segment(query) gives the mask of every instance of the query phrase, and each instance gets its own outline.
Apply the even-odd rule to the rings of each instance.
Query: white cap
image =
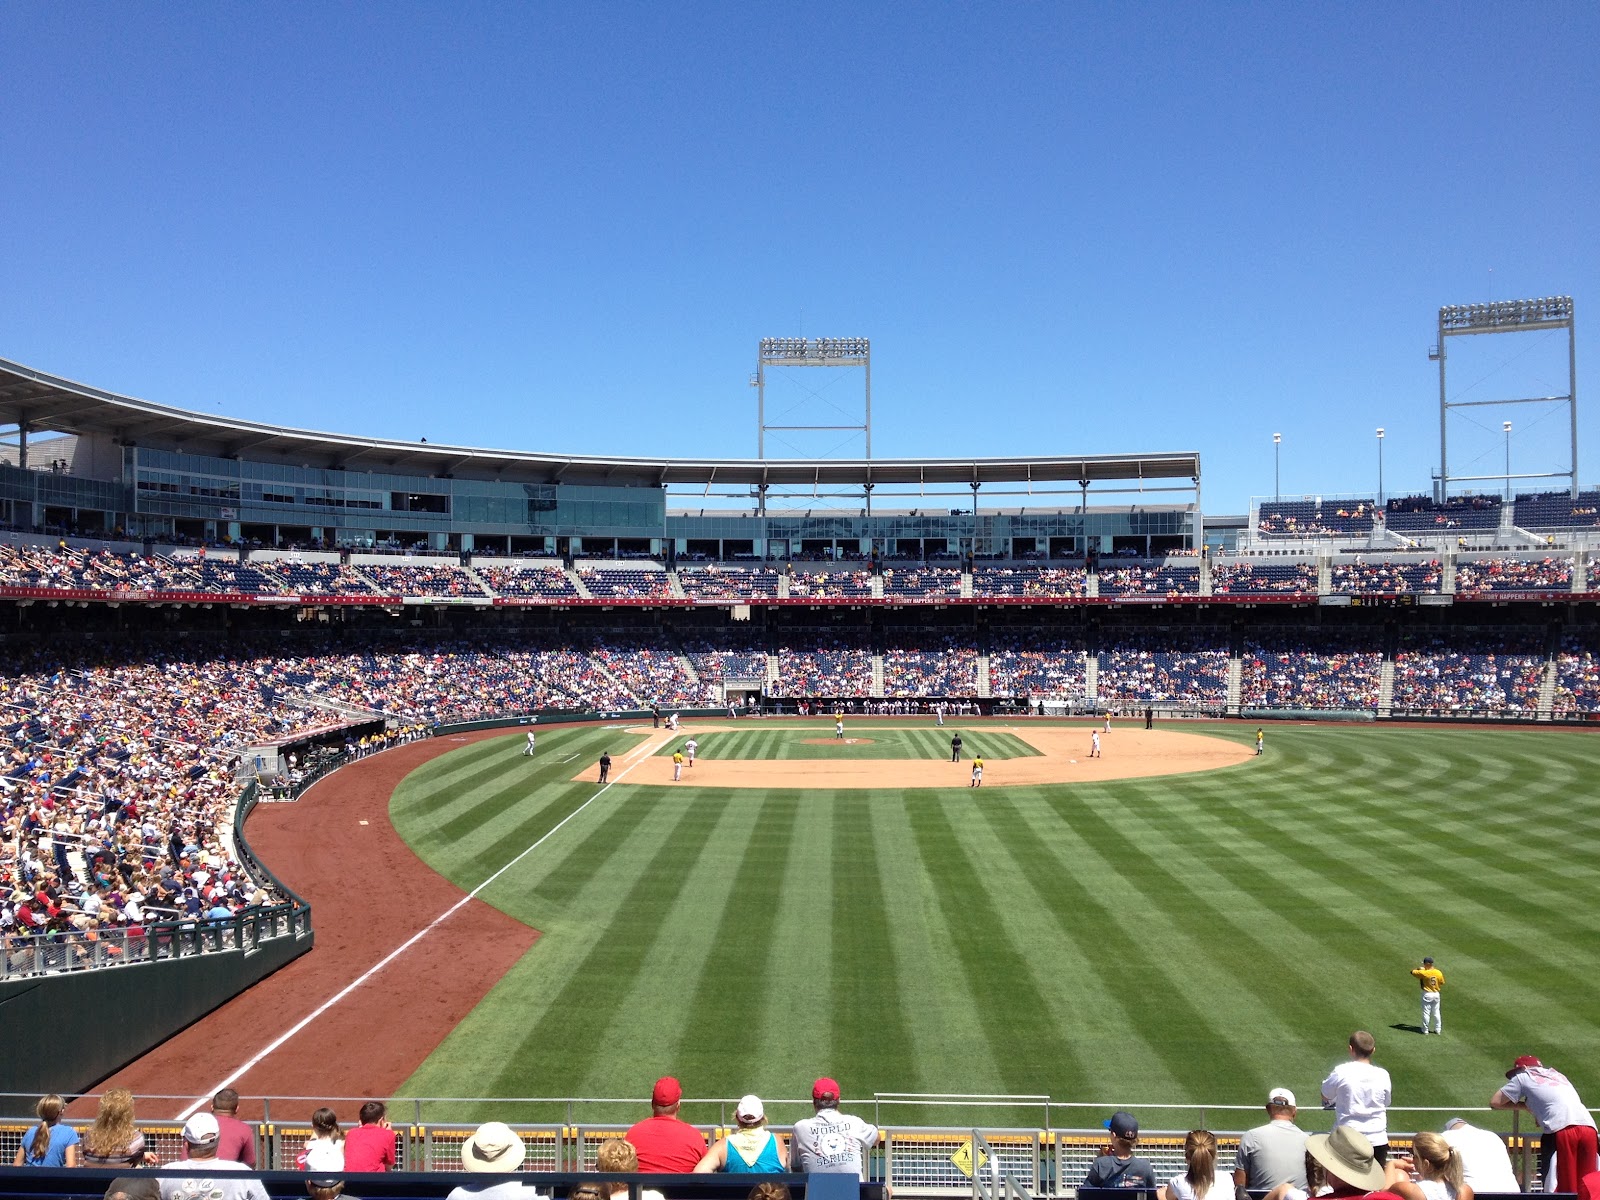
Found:
[[[764,1107],[760,1098],[753,1094],[747,1094],[740,1099],[736,1111],[736,1118],[740,1120],[760,1121],[765,1118]]]
[[[1292,1091],[1278,1086],[1270,1091],[1267,1104],[1289,1107],[1297,1107],[1296,1099]]]
[[[220,1132],[219,1125],[214,1115],[209,1112],[198,1112],[191,1116],[184,1125],[182,1135],[187,1142],[194,1145],[214,1144],[218,1141]]]

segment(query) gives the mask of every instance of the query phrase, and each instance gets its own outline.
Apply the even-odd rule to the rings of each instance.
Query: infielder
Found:
[[[844,737],[844,727],[842,718],[836,718],[835,733],[836,740],[842,740]]]
[[[1091,736],[1091,749],[1089,757],[1094,758],[1101,757],[1101,743],[1099,730],[1093,730]]]
[[[1104,727],[1104,732],[1107,733],[1111,732],[1111,715],[1109,711],[1105,714]]]
[[[686,741],[684,748],[686,755],[688,765],[691,769],[694,764],[697,748],[697,742],[692,737]]]
[[[684,756],[681,750],[675,752],[672,757],[673,764],[673,781],[680,781],[684,762]]]
[[[536,741],[536,733],[530,730],[526,735],[526,744],[523,753],[524,756],[530,756],[535,753]]]
[[[1431,1032],[1442,1035],[1441,994],[1444,977],[1442,973],[1434,967],[1432,956],[1423,958],[1421,967],[1411,971],[1412,976],[1418,979],[1421,989],[1422,1033],[1426,1035]]]
[[[969,786],[976,788],[982,786],[982,781],[984,761],[980,755],[973,759],[971,784]]]

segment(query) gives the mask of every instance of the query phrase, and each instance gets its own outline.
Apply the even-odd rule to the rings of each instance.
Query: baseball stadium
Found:
[[[1600,867],[1593,733],[1600,718],[1600,493],[1578,481],[1575,382],[1568,470],[1486,480],[1442,472],[1423,494],[1262,495],[1240,516],[1205,514],[1201,450],[916,460],[872,457],[870,383],[862,399],[865,458],[705,460],[556,455],[309,431],[170,408],[0,360],[0,608],[6,736],[0,996],[5,1032],[0,1153],[19,1156],[40,1094],[67,1097],[66,1121],[87,1130],[108,1091],[131,1091],[146,1147],[174,1158],[188,1117],[235,1090],[262,1169],[295,1172],[324,1106],[347,1125],[380,1100],[396,1135],[395,1181],[359,1195],[427,1195],[427,1176],[460,1170],[470,1134],[487,1120],[515,1129],[533,1174],[593,1170],[599,1145],[649,1113],[655,1080],[681,1081],[681,1116],[713,1139],[733,1127],[740,1096],[759,1093],[775,1131],[812,1114],[814,1081],[839,1080],[841,1106],[875,1126],[865,1179],[906,1195],[1072,1195],[1103,1146],[1112,1112],[1134,1113],[1162,1177],[1183,1169],[1185,1129],[1216,1130],[1226,1161],[1274,1088],[1298,1093],[1303,1128],[1328,1129],[1318,1092],[1359,1029],[1398,1083],[1388,1112],[1396,1147],[1460,1114],[1503,1138],[1525,1188],[1539,1188],[1538,1131],[1524,1113],[1488,1111],[1509,1065],[1532,1053],[1600,1095]],[[1560,297],[1440,309],[1441,429],[1446,345],[1457,334],[1574,330],[1572,300]],[[757,375],[798,367],[871,371],[866,338],[770,338],[759,343]],[[1425,956],[1445,974],[1440,1037],[1424,1027],[1417,977]]]

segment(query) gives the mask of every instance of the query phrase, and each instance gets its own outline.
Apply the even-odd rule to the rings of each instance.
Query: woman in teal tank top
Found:
[[[740,1101],[736,1111],[737,1129],[726,1137],[719,1139],[705,1154],[695,1168],[698,1173],[714,1172],[776,1174],[785,1172],[781,1139],[767,1129],[764,1108],[760,1099],[753,1095],[746,1095]]]

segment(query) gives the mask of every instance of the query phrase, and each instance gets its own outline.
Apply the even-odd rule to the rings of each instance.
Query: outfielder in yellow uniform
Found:
[[[1421,967],[1411,971],[1412,975],[1418,979],[1421,989],[1422,1031],[1424,1035],[1429,1033],[1442,1034],[1441,995],[1444,978],[1442,972],[1435,968],[1431,957],[1424,957]]]

